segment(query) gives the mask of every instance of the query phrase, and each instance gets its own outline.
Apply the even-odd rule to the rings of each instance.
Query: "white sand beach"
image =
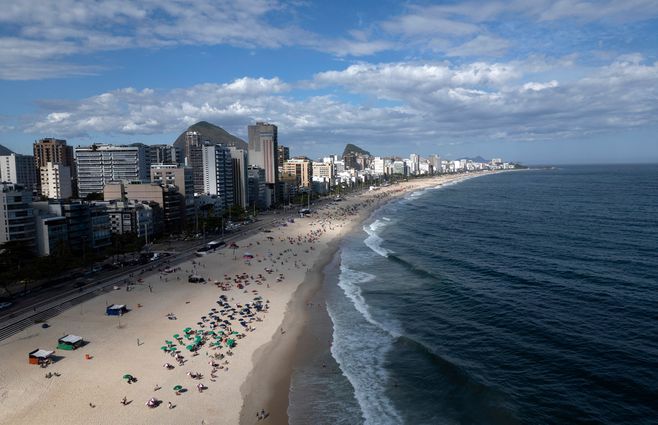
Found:
[[[297,289],[322,284],[317,265],[324,264],[334,254],[339,238],[361,223],[378,204],[395,195],[477,175],[471,174],[418,180],[347,197],[344,201],[323,206],[308,217],[281,215],[282,226],[237,241],[238,249],[225,247],[200,258],[173,266],[181,269],[171,273],[157,271],[141,276],[142,280],[129,291],[124,286],[78,305],[49,320],[46,330],[37,324],[0,343],[0,424],[230,424],[259,422],[255,412],[265,409],[269,423],[288,423],[285,415],[290,369],[289,360],[304,321],[302,305],[308,293]],[[37,348],[55,350],[56,361],[45,369],[28,363],[28,353]],[[74,351],[56,350],[57,339],[67,334],[81,335],[88,344]],[[130,311],[122,316],[107,316],[104,311],[109,304],[126,304]],[[182,365],[169,353],[162,351],[169,340],[184,358]],[[187,283],[190,274],[202,276],[208,283]],[[151,408],[145,405],[153,397],[161,403]],[[231,350],[226,345],[228,337],[237,343]],[[137,379],[132,384],[123,378],[127,373]],[[185,347],[196,342],[196,355]],[[185,389],[177,395],[173,388],[178,384]],[[190,327],[193,331],[187,339],[184,329]],[[189,375],[199,373],[202,377],[196,380]],[[250,259],[244,258],[245,252],[254,256]]]

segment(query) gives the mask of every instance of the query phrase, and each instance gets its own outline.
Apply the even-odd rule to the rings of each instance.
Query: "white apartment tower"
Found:
[[[146,158],[146,151],[144,146],[118,146],[101,144],[87,147],[75,147],[75,152],[78,180],[79,196],[83,198],[92,193],[103,193],[103,189],[106,183],[114,181],[140,181],[144,182],[149,180]]]
[[[204,180],[204,193],[210,195],[215,195],[219,197],[222,203],[222,208],[228,208],[234,204],[234,196],[233,165],[230,152],[228,148],[221,145],[207,145],[202,147],[203,170]]]
[[[72,190],[71,171],[70,167],[59,164],[53,164],[52,162],[48,162],[45,166],[40,167],[40,180],[41,184],[40,189],[43,196],[49,199],[65,199],[70,198],[73,194]]]
[[[32,201],[32,191],[24,189],[21,185],[9,183],[0,183],[0,244],[10,241],[23,241],[31,246],[35,246],[35,223],[33,209],[30,204]]]
[[[27,190],[35,190],[37,182],[36,171],[34,165],[34,157],[29,155],[24,155],[13,153],[9,155],[4,155],[0,156],[0,182],[7,182],[23,186]]]

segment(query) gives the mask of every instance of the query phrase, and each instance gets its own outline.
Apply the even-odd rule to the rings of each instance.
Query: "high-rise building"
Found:
[[[278,130],[276,125],[261,122],[257,122],[255,125],[248,126],[249,146],[249,159],[250,165],[255,165],[265,170],[265,181],[271,200],[270,204],[278,202],[278,198],[276,190],[278,181]]]
[[[281,167],[284,162],[290,159],[289,147],[281,145],[279,145],[278,148],[278,166]]]
[[[441,172],[441,157],[435,154],[431,154],[433,155],[430,155],[429,162],[431,166],[431,173],[435,174]]]
[[[313,168],[309,159],[304,157],[300,157],[298,158],[294,158],[287,161],[283,164],[283,175],[293,175],[299,177],[300,186],[307,188],[311,186],[312,179],[313,175]]]
[[[156,164],[151,166],[151,182],[156,183],[164,187],[174,186],[183,198],[181,202],[184,210],[183,217],[183,223],[188,222],[194,218],[195,214],[195,200],[194,177],[192,168],[180,165],[162,164]]]
[[[49,162],[55,165],[62,165],[68,167],[71,173],[71,188],[75,191],[77,185],[76,180],[77,180],[74,159],[73,147],[67,145],[66,140],[51,138],[44,138],[34,142],[33,146],[34,160],[34,165],[39,180],[40,172],[41,167],[45,167]],[[37,181],[39,188],[41,184],[40,180]]]
[[[329,183],[330,186],[333,186],[334,182],[334,168],[333,164],[329,163],[317,162],[312,162],[312,174],[313,180],[320,179]]]
[[[235,147],[229,147],[229,149],[232,161],[234,190],[234,204],[244,208],[248,207],[247,181],[248,153],[246,150]]]
[[[113,182],[105,186],[104,195],[105,201],[121,201],[148,202],[151,206],[156,205],[161,209],[164,231],[168,233],[174,233],[180,231],[184,222],[185,214],[185,197],[179,192],[177,187],[172,185],[161,185],[157,183],[140,183],[138,182],[126,183]],[[157,214],[156,210],[153,214]]]
[[[202,148],[203,171],[204,177],[204,194],[218,196],[222,203],[222,208],[228,208],[234,205],[234,197],[233,164],[229,148],[222,145],[207,145]]]
[[[201,146],[202,142],[201,137],[201,133],[194,131],[187,131],[185,134],[185,139],[183,153],[184,158],[183,158],[185,165],[191,166],[191,149],[197,146]]]
[[[43,196],[49,199],[65,199],[73,196],[72,186],[71,171],[70,167],[59,164],[53,164],[52,162],[48,162],[45,166],[40,167],[40,191]]]
[[[409,159],[409,173],[413,175],[415,175],[419,174],[420,170],[420,156],[414,153],[411,153]]]
[[[132,233],[138,237],[152,240],[156,233],[157,228],[154,218],[154,209],[148,203],[136,202],[113,201],[106,204],[110,223],[112,234],[121,234]]]
[[[193,197],[194,193],[194,185],[192,169],[191,167],[186,167],[169,164],[152,164],[150,170],[152,183],[157,183],[164,186],[169,185],[177,186],[179,192],[187,197]]]
[[[34,167],[34,158],[33,156],[11,153],[13,154],[0,156],[0,182],[7,182],[21,185],[26,190],[36,190],[37,180],[36,171]]]
[[[165,144],[159,144],[157,145],[150,145],[147,147],[148,151],[149,164],[151,165],[160,164],[182,164],[183,162],[182,153],[180,149],[174,146]]]
[[[83,198],[92,193],[102,193],[106,183],[114,181],[149,181],[149,171],[146,167],[146,152],[143,146],[92,145],[88,147],[76,147],[74,151],[76,160],[78,180],[79,196]]]
[[[8,183],[0,183],[0,244],[10,241],[22,241],[31,247],[35,248],[35,223],[33,214],[33,210],[30,204],[32,201],[32,191],[27,189],[20,184]]]
[[[33,149],[36,169],[44,166],[49,162],[56,164],[61,164],[66,166],[73,167],[73,147],[67,145],[66,140],[62,140],[53,138],[44,138],[34,142]]]
[[[265,170],[257,166],[249,165],[247,169],[248,180],[247,184],[248,188],[247,192],[248,196],[248,202],[250,207],[256,207],[262,210],[267,209],[271,206],[271,199],[267,194],[265,180]]]

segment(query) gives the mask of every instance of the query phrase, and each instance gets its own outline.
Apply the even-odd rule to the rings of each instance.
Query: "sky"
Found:
[[[351,142],[379,156],[437,155],[452,159],[468,156],[498,157],[530,164],[658,162],[658,2],[654,0],[590,0],[420,1],[138,0],[75,1],[71,0],[0,0],[0,144],[20,153],[31,153],[33,141],[45,137],[65,138],[73,146],[97,143],[170,143],[191,124],[205,119],[246,140],[247,125],[261,120],[279,125],[279,143],[290,147],[291,154],[315,158],[339,153]]]

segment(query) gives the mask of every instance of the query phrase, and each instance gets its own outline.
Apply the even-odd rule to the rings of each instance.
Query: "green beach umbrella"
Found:
[[[175,339],[179,339],[180,337],[180,335],[179,334],[174,334],[173,336]]]
[[[184,388],[180,385],[177,385],[173,387],[174,392],[175,391],[179,391],[183,389]]]
[[[123,377],[123,379],[132,379],[133,377],[133,376],[129,374],[125,374]]]
[[[163,346],[162,345],[161,350],[167,351],[169,347],[167,346]]]

